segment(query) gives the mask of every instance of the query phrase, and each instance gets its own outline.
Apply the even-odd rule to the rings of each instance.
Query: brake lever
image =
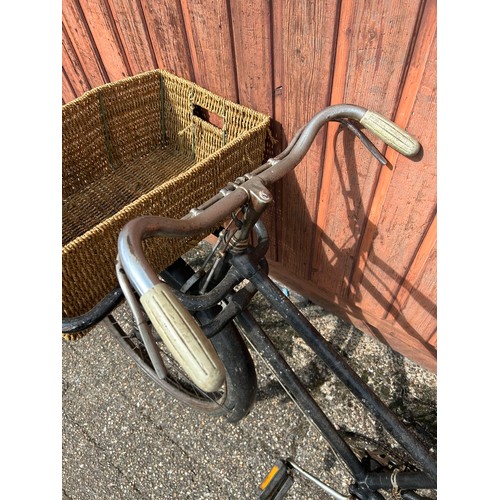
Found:
[[[362,143],[367,149],[382,165],[386,165],[388,162],[384,155],[380,152],[367,136],[360,130],[351,122],[346,119],[339,119],[335,120],[345,127],[361,140]]]

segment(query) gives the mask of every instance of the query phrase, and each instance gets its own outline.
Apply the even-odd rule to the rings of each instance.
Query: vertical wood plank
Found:
[[[274,147],[270,156],[275,156],[281,152],[285,147],[286,143],[286,138],[282,126],[284,113],[283,108],[283,83],[284,79],[283,42],[283,2],[272,2],[270,12],[271,17],[270,22],[271,29],[272,55],[272,73],[273,81],[271,90],[273,95],[273,119],[271,123],[271,132],[275,142]],[[277,262],[281,262],[282,220],[283,222],[282,205],[283,201],[282,192],[282,180],[280,180],[273,185],[273,202],[270,213],[266,214],[271,220],[268,225],[273,229],[270,233],[271,244],[269,257],[271,261]]]
[[[316,227],[313,242],[313,251],[311,275],[311,279],[316,280],[319,272],[321,272],[325,239],[323,230],[329,217],[329,203],[331,194],[334,168],[336,139],[339,129],[339,123],[328,123],[325,144],[325,155],[318,199],[318,206],[316,220]],[[351,36],[351,31],[348,27],[354,18],[355,8],[354,3],[341,3],[341,9],[335,49],[335,58],[332,66],[333,76],[331,97],[330,101],[332,105],[343,103],[347,74],[346,70],[349,59],[349,51]],[[327,249],[331,245],[326,245]]]
[[[116,26],[108,4],[107,0],[79,0],[82,12],[85,18],[99,54],[100,59],[106,71],[109,81],[115,81],[132,75],[131,67],[128,63],[124,49],[118,34]]]
[[[425,346],[432,346],[435,350],[437,347],[437,288],[435,278],[436,274],[434,269],[428,268],[422,277],[427,278],[424,283],[420,285],[412,295],[414,297],[424,296],[433,306],[428,309],[420,308],[421,304],[417,301],[413,304],[408,304],[409,308],[407,311],[401,312],[394,324],[399,324],[406,325],[407,323],[414,324],[413,330],[425,341]],[[428,262],[435,264],[435,259],[433,255]],[[405,332],[410,331],[412,327],[405,328]],[[414,355],[410,353],[410,358]],[[405,317],[404,321],[400,320]]]
[[[394,321],[402,308],[406,304],[412,289],[414,289],[416,281],[421,275],[430,255],[436,247],[437,241],[437,215],[435,214],[431,223],[417,251],[410,268],[399,288],[395,294],[395,298],[387,315],[388,321]]]
[[[240,103],[274,118],[273,95],[273,63],[272,59],[271,6],[267,0],[259,0],[252,2],[238,2],[230,3],[230,9],[234,48],[234,63],[237,69],[238,94]],[[273,202],[263,216],[263,220],[269,233],[271,242],[268,255],[270,259],[276,260],[276,234],[274,213],[277,201],[276,188],[272,185],[271,190]],[[273,151],[267,151],[268,156],[274,156]],[[275,121],[271,127],[275,127]]]
[[[178,1],[152,0],[142,0],[142,5],[147,26],[152,45],[158,66],[183,78],[193,81],[195,77],[189,49],[181,7]]]
[[[432,321],[432,332],[428,340],[428,344],[432,346],[436,349],[437,349],[437,335],[436,316]],[[410,357],[415,355],[413,354],[415,353],[410,353]],[[431,330],[431,328],[428,329]]]
[[[238,94],[240,103],[251,108],[271,116],[273,112],[272,85],[273,85],[272,68],[270,12],[269,2],[264,0],[249,2],[237,2],[230,4],[230,8],[234,45],[234,63],[237,69]]]
[[[93,37],[89,29],[84,15],[77,0],[63,0],[62,5],[62,17],[63,29],[72,47],[80,62],[89,86],[86,90],[103,84],[109,81],[109,79],[98,53]]]
[[[190,44],[196,82],[205,88],[234,102],[238,100],[230,20],[226,0],[195,0],[189,1],[181,0],[182,9],[188,37]]]
[[[82,95],[85,91],[89,89],[90,85],[86,77],[85,73],[69,39],[66,31],[63,26],[62,39],[62,67],[64,68],[65,74],[76,96]]]
[[[72,100],[77,97],[77,95],[72,86],[63,68],[62,75],[62,103],[64,104],[71,101]]]
[[[343,3],[339,29],[339,36],[332,94],[332,103],[349,102],[373,109],[393,119],[398,100],[400,84],[405,72],[419,13],[419,1],[389,2],[382,0],[368,0],[363,2]],[[380,169],[380,165],[352,135],[333,126],[329,131],[318,213],[317,232],[314,245],[316,252],[314,259],[312,279],[321,287],[333,293],[333,300],[347,300],[350,278],[363,232],[366,226],[366,219]],[[380,150],[385,149],[382,141],[369,136]]]
[[[274,132],[276,141],[277,141],[275,154],[277,154],[285,148],[287,141],[287,137],[282,129],[282,125],[284,117],[284,104],[283,87],[285,70],[284,67],[284,50],[283,46],[284,40],[283,34],[284,26],[284,7],[282,2],[272,2],[271,15],[272,59],[273,89],[272,87],[273,98],[273,116],[275,120],[275,128]],[[280,186],[282,181],[279,181]]]
[[[436,116],[436,40],[434,35],[421,81],[420,89],[416,97],[408,123],[408,130],[412,131],[422,144],[423,150],[422,160],[416,161],[410,160],[401,155],[397,156],[390,184],[387,188],[377,222],[377,233],[366,256],[366,263],[359,284],[354,283],[355,294],[353,298],[358,305],[382,317],[387,313],[391,303],[410,266],[421,239],[432,220],[437,202],[436,181],[436,130],[435,123],[429,123],[429,117]]]
[[[291,139],[298,129],[318,112],[329,104],[331,84],[331,74],[332,52],[336,33],[338,2],[333,0],[321,2],[301,2],[297,0],[284,1],[282,17],[283,82],[282,80],[283,131],[287,140]],[[298,167],[283,179],[282,215],[284,222],[281,229],[280,254],[283,264],[294,274],[305,279],[309,277],[312,248],[313,225],[315,220],[319,181],[323,156],[325,130],[321,129],[309,151]]]
[[[135,74],[156,68],[157,63],[147,28],[140,0],[109,0],[109,7],[115,23],[120,40],[122,44],[124,53],[130,68],[131,74]]]
[[[436,299],[437,295],[436,280],[436,276],[437,250],[435,245],[420,275],[413,286],[409,291],[406,302],[399,311],[395,319],[394,323],[402,328],[409,335],[418,336],[425,342],[429,343],[434,346],[436,345],[435,331],[436,327]]]

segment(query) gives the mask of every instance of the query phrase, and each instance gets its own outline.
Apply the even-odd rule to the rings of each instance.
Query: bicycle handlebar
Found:
[[[253,171],[250,177],[229,193],[216,195],[211,203],[192,217],[180,219],[173,219],[157,216],[145,216],[134,219],[126,224],[119,235],[118,246],[124,268],[134,288],[142,295],[160,281],[156,274],[151,268],[144,256],[141,245],[142,240],[156,236],[179,237],[195,235],[213,227],[248,200],[248,189],[256,177],[266,186],[271,185],[296,167],[306,154],[321,127],[328,122],[343,119],[355,120],[378,136],[391,147],[406,156],[415,156],[421,148],[419,142],[391,121],[377,113],[356,105],[342,104],[328,107],[316,114],[296,135],[287,149],[281,154],[267,161],[264,165]]]
[[[118,260],[132,285],[139,295],[142,303],[160,335],[167,344],[177,346],[172,353],[186,371],[196,364],[199,368],[192,378],[196,384],[209,390],[215,390],[222,379],[220,363],[210,343],[201,330],[183,308],[175,294],[162,282],[145,257],[142,247],[142,240],[156,236],[179,237],[199,234],[216,226],[230,214],[250,199],[250,193],[265,192],[266,187],[277,181],[298,165],[309,149],[320,128],[329,121],[355,120],[379,137],[392,148],[407,156],[412,156],[419,152],[420,144],[413,137],[389,120],[379,114],[355,105],[343,104],[328,107],[315,115],[295,136],[288,147],[279,155],[269,160],[251,173],[236,180],[240,183],[233,183],[232,189],[221,192],[203,205],[200,209],[180,220],[156,216],[145,216],[133,219],[124,226],[118,237]],[[169,315],[173,310],[176,314],[175,322],[170,321]]]
[[[266,185],[275,182],[295,167],[304,157],[321,127],[328,122],[343,119],[352,119],[357,121],[381,139],[388,145],[400,153],[408,157],[415,156],[420,150],[420,143],[409,134],[391,121],[379,114],[359,106],[347,104],[341,104],[328,107],[318,113],[300,130],[292,141],[292,146],[284,157],[280,159],[269,169],[258,175]]]

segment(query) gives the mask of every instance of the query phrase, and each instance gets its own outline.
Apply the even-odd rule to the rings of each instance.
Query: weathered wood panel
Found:
[[[369,215],[369,225],[377,231],[365,232],[362,253],[370,247],[363,259],[366,267],[358,266],[355,277],[351,285],[352,299],[360,308],[367,308],[374,313],[383,317],[392,301],[393,293],[402,281],[412,261],[414,254],[434,215],[436,202],[436,131],[433,127],[420,128],[420,124],[425,122],[427,116],[436,116],[436,101],[428,96],[435,95],[436,70],[434,57],[429,57],[430,52],[435,55],[435,16],[429,17],[429,8],[421,26],[414,58],[421,63],[411,65],[407,80],[408,84],[403,90],[403,97],[395,118],[399,124],[414,131],[415,136],[426,146],[420,161],[409,160],[393,151],[388,151],[389,167],[383,167]],[[420,81],[420,86],[415,94],[415,87]]]
[[[273,96],[272,33],[269,21],[271,14],[270,2],[263,0],[248,2],[241,2],[241,5],[229,3],[234,44],[234,63],[236,68],[238,92],[240,103],[251,108],[260,110],[269,115],[273,115]]]
[[[68,69],[64,73],[72,90],[71,92],[76,96],[81,95],[90,85],[76,53],[75,52],[67,33],[64,29],[63,31],[62,44],[62,60],[63,68]]]
[[[84,19],[96,48],[100,60],[105,70],[108,81],[115,81],[126,77],[132,75],[132,71],[128,62],[127,57],[107,0],[79,0],[79,5],[81,12],[82,19]]]
[[[109,10],[113,18],[116,28],[116,34],[123,48],[122,50],[131,74],[136,74],[158,66],[153,49],[147,26],[146,27],[144,13],[140,0],[108,0]]]
[[[142,5],[146,24],[149,31],[149,35],[158,67],[165,69],[191,81],[195,79],[182,12],[179,2],[166,2],[163,0],[142,0]]]
[[[400,307],[395,318],[395,323],[406,332],[416,338],[424,341],[424,345],[428,344],[435,348],[437,344],[435,336],[436,326],[436,316],[437,312],[436,303],[436,282],[435,277],[436,273],[437,251],[436,245],[434,246],[422,270],[414,284],[408,286],[407,300]]]
[[[63,35],[66,36],[74,51],[78,58],[81,67],[84,72],[89,88],[95,87],[109,81],[108,76],[104,68],[98,51],[84,15],[79,3],[77,0],[65,0],[62,5],[62,17]],[[63,67],[67,70],[68,76],[71,72],[69,67],[65,65],[63,60]]]
[[[282,149],[300,126],[326,105],[351,101],[385,114],[420,138],[425,153],[416,161],[405,159],[377,140],[373,141],[385,152],[390,164],[382,168],[351,135],[333,123],[320,132],[308,154],[296,171],[273,187],[273,210],[265,216],[273,243],[270,252],[272,273],[320,304],[331,309],[404,354],[429,367],[435,368],[436,324],[436,0],[366,0],[352,3],[335,0],[270,2],[266,0],[231,2],[224,0],[63,0],[62,12],[63,102],[69,102],[89,88],[158,66],[197,82],[210,90],[272,116],[276,152]]]
[[[62,87],[63,95],[67,98],[73,99],[77,97],[77,95],[72,86],[63,68],[62,75]],[[64,98],[63,100],[63,105],[64,103]]]
[[[429,260],[432,260],[431,256],[436,247],[437,241],[437,215],[435,214],[432,221],[419,246],[410,268],[403,281],[401,282],[390,309],[386,317],[389,321],[393,321],[397,317],[401,310],[405,307],[411,292],[415,288],[415,284],[417,280],[421,275],[425,266]],[[431,309],[435,306],[435,301],[430,300],[429,304]],[[433,255],[434,259],[437,256]]]
[[[334,84],[338,73],[334,72],[333,102],[353,102],[371,108],[376,103],[377,110],[389,117],[394,117],[400,84],[404,74],[412,39],[418,19],[419,3],[414,1],[404,2],[368,1],[343,4],[340,29],[344,36],[342,40],[342,56],[336,67],[344,86]],[[344,300],[349,292],[350,279],[363,232],[367,224],[367,216],[381,167],[378,163],[352,136],[342,133],[328,141],[329,153],[325,163],[324,182],[317,220],[318,230],[314,247],[316,251],[314,281]],[[384,148],[382,140],[373,141],[383,152]],[[378,191],[378,199],[384,195]],[[336,288],[332,290],[332,283],[336,283]]]
[[[232,26],[237,82],[240,103],[253,109],[257,109],[272,117],[274,112],[274,97],[273,52],[271,18],[271,3],[266,0],[260,0],[236,5],[229,3]],[[276,233],[275,210],[269,210],[264,215],[263,220],[271,235]],[[270,259],[277,260],[277,252],[276,239],[272,240],[269,251]],[[278,198],[276,186],[271,186],[274,201],[273,209]],[[274,136],[278,137],[280,132],[274,123]]]
[[[182,8],[193,62],[196,81],[202,86],[232,101],[238,101],[238,88],[236,76],[236,68],[232,40],[232,30],[228,8],[228,2],[221,0],[197,0],[191,1],[181,0]]]
[[[332,49],[335,45],[336,29],[338,17],[338,1],[306,2],[294,0],[280,3],[282,9],[278,17],[281,21],[281,31],[273,33],[275,37],[281,37],[282,59],[281,66],[283,74],[275,82],[282,89],[278,98],[282,100],[280,120],[285,138],[290,140],[298,129],[311,118],[315,113],[328,105],[331,91],[331,72],[324,69],[332,66]],[[325,128],[318,135],[306,156],[298,167],[282,181],[282,189],[286,196],[281,196],[280,237],[280,259],[289,270],[303,279],[307,279],[311,260],[314,224],[323,157]]]

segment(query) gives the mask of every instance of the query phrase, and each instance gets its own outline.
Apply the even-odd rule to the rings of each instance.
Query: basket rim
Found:
[[[115,207],[115,211],[92,226],[88,224],[80,228],[83,232],[62,245],[63,285],[63,307],[77,315],[87,311],[110,284],[111,280],[103,274],[104,285],[83,290],[77,297],[64,287],[74,288],[76,278],[84,283],[92,281],[86,270],[87,266],[80,272],[80,251],[85,255],[90,251],[89,266],[99,263],[98,274],[107,273],[108,257],[112,263],[118,249],[113,243],[122,227],[130,220],[138,216],[157,214],[157,198],[167,198],[176,191],[183,192],[183,185],[187,185],[183,202],[179,204],[176,195],[174,208],[170,210],[170,203],[160,205],[158,215],[180,218],[192,208],[196,208],[210,197],[242,171],[249,172],[258,166],[257,161],[262,161],[265,150],[264,142],[269,135],[271,118],[265,114],[220,96],[190,81],[161,69],[153,69],[90,89],[75,99],[63,105],[63,128],[66,119],[88,106],[89,102],[95,100],[101,90],[121,85],[126,89],[127,82],[135,82],[129,88],[140,96],[143,82],[153,94],[156,82],[170,86],[174,94],[178,92],[182,94],[193,92],[201,102],[201,106],[211,110],[213,100],[216,115],[220,106],[227,107],[235,132],[228,136],[225,143],[217,143],[217,147],[208,151],[205,157],[192,157],[184,169],[165,180],[157,179],[158,184],[136,195],[135,199]],[[91,255],[96,255],[95,249],[100,245],[102,239],[106,265],[103,259],[96,259]],[[163,147],[159,142],[144,153],[148,156]],[[203,124],[210,128],[215,126],[207,119]],[[214,179],[210,181],[214,175],[208,175],[207,171],[216,173]],[[67,280],[64,270],[68,266]],[[257,149],[262,156],[257,159]],[[219,179],[219,171],[224,178]],[[75,265],[76,275],[72,272]],[[76,282],[78,291],[81,286]],[[236,173],[228,175],[230,171]]]
[[[143,194],[130,203],[124,206],[110,217],[105,219],[61,247],[64,253],[71,251],[75,247],[84,242],[89,235],[99,231],[104,231],[115,219],[125,215],[131,208],[140,204],[163,191],[170,184],[177,182],[189,174],[193,174],[193,169],[200,172],[207,163],[215,161],[217,157],[226,154],[240,143],[245,141],[251,136],[269,127],[270,117],[265,114],[229,100],[202,87],[194,82],[187,80],[160,68],[146,71],[95,87],[87,91],[80,96],[62,106],[63,110],[78,106],[90,96],[96,95],[103,89],[112,87],[116,85],[137,80],[145,76],[155,74],[164,76],[183,85],[187,84],[213,98],[229,104],[234,107],[236,112],[242,111],[258,119],[256,124],[228,142],[202,160],[196,161],[190,169],[160,184],[146,193]]]
[[[116,85],[136,80],[148,75],[156,74],[165,76],[171,80],[176,81],[180,84],[188,84],[194,88],[206,94],[210,97],[220,100],[233,106],[238,110],[243,111],[258,118],[263,121],[270,121],[270,116],[255,110],[249,107],[233,101],[211,91],[194,82],[178,76],[164,69],[157,68],[146,71],[130,76],[100,85],[88,90],[68,103],[62,105],[63,111],[70,108],[78,105],[90,96],[97,94],[102,90],[107,88],[111,88]]]

